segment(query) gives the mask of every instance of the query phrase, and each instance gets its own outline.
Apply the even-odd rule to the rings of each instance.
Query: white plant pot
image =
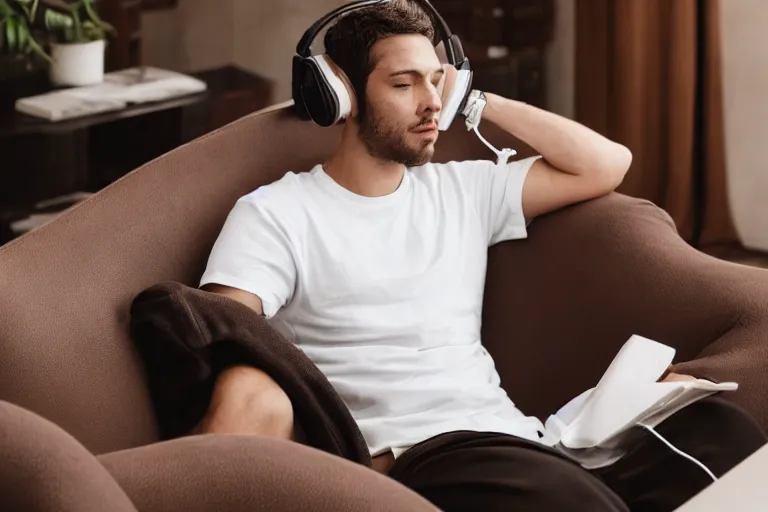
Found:
[[[87,43],[51,44],[51,56],[53,61],[50,67],[50,79],[53,84],[59,86],[83,86],[97,84],[104,80],[104,72],[105,50],[106,45],[105,40],[98,40]]]

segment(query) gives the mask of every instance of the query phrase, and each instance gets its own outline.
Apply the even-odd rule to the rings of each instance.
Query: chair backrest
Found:
[[[324,129],[293,117],[288,103],[250,115],[142,166],[49,224],[0,248],[0,398],[31,410],[57,423],[96,454],[143,445],[157,440],[156,423],[139,361],[128,336],[128,306],[138,292],[159,281],[172,280],[195,285],[205,266],[209,252],[228,213],[238,197],[291,171],[304,171],[327,158],[338,144],[341,128]],[[458,123],[438,143],[437,161],[494,156]],[[502,135],[490,126],[484,135],[497,144]]]

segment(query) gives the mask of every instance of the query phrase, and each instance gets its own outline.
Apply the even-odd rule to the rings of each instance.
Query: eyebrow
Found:
[[[399,71],[390,74],[390,78],[403,75],[413,75],[419,77],[426,76],[421,72],[414,69],[408,69]],[[440,68],[433,71],[432,74],[440,75],[444,74],[444,69]]]

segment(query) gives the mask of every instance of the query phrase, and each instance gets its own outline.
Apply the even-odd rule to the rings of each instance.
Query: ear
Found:
[[[341,80],[345,87],[350,98],[350,106],[351,104],[350,115],[353,118],[357,116],[358,112],[357,96],[351,82],[345,72],[329,57],[325,55],[326,60],[336,76]]]

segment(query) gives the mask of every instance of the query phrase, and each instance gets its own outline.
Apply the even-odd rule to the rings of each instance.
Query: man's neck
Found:
[[[380,197],[394,193],[401,184],[406,168],[403,164],[395,162],[382,160],[371,156],[361,142],[345,133],[337,151],[324,166],[325,172],[341,186],[360,196],[371,197]]]

